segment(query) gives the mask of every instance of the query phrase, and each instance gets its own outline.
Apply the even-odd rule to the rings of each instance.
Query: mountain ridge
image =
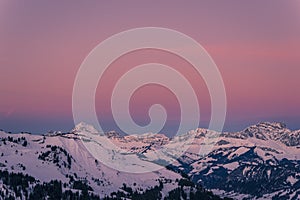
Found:
[[[142,187],[144,192],[163,183],[164,187],[157,193],[162,194],[161,198],[167,198],[169,192],[175,190],[179,183],[175,181],[187,178],[197,185],[202,185],[206,188],[213,191],[222,197],[231,197],[235,199],[281,199],[279,198],[290,199],[300,198],[300,164],[299,157],[300,153],[299,136],[300,130],[291,131],[282,123],[263,122],[249,127],[241,131],[232,133],[228,132],[219,133],[205,129],[199,128],[171,139],[162,134],[147,134],[122,136],[113,131],[101,134],[93,127],[85,123],[81,123],[68,133],[54,132],[43,135],[17,134],[10,134],[0,131],[0,147],[2,154],[0,158],[0,170],[12,173],[25,173],[35,178],[41,182],[48,182],[55,178],[68,188],[72,189],[77,181],[83,181],[94,190],[89,192],[103,197],[108,197],[114,192],[124,193],[123,182],[135,192]],[[120,156],[126,155],[135,156],[135,160],[141,165],[159,166],[170,158],[170,154],[164,154],[160,157],[154,153],[167,145],[168,153],[181,150],[176,149],[177,145],[188,148],[179,156],[172,159],[172,164],[162,165],[158,171],[149,172],[145,174],[132,174],[111,169],[103,164],[88,151],[82,141],[98,135],[102,138],[107,138],[120,148]],[[206,135],[218,136],[213,144],[213,148],[206,154],[200,154],[200,148],[206,145],[205,140]],[[104,145],[100,148],[109,155],[112,151]],[[194,136],[192,140],[187,140],[190,136]],[[1,186],[3,191],[9,191]]]

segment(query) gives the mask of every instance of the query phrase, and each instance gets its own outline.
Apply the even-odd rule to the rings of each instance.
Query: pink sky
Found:
[[[227,93],[228,109],[225,130],[238,130],[250,124],[262,121],[284,121],[293,129],[300,128],[300,77],[300,1],[275,1],[277,0],[244,2],[234,1],[209,1],[202,3],[196,1],[187,3],[182,1],[165,1],[160,3],[132,1],[128,2],[85,3],[62,3],[31,1],[22,2],[16,1],[0,1],[0,128],[13,131],[29,131],[38,132],[53,129],[60,129],[67,130],[72,128],[72,90],[76,74],[83,60],[94,47],[108,37],[114,34],[131,28],[151,26],[170,28],[187,34],[203,45],[216,63],[222,75]],[[132,109],[133,118],[139,120],[142,124],[147,122],[145,115],[148,106],[155,101],[165,103],[172,116],[169,120],[174,121],[178,120],[178,105],[172,96],[163,89],[153,87],[137,92]],[[206,127],[210,114],[210,103],[205,83],[199,80],[197,96],[201,97],[200,108],[204,119],[201,124]],[[142,56],[143,52],[136,52],[137,59],[127,57],[119,65],[129,65],[135,62],[141,62],[148,61],[149,57],[176,65],[176,58],[167,55],[155,56],[154,52]],[[103,122],[107,129],[116,129],[108,116]],[[101,107],[103,100],[96,98],[97,113],[107,112]],[[144,96],[152,92],[160,92],[159,97],[151,99]],[[106,92],[100,84],[96,93]],[[193,77],[192,73],[187,70],[192,82],[198,81]]]

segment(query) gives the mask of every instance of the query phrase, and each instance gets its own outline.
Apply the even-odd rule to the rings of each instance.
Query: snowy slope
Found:
[[[141,188],[145,189],[159,184],[158,180],[166,181],[167,180],[172,180],[165,184],[165,189],[170,190],[176,187],[175,180],[181,178],[180,175],[163,168],[159,171],[142,174],[135,174],[118,171],[105,166],[98,161],[87,151],[80,138],[80,135],[88,134],[88,128],[75,134],[71,133],[60,135],[55,134],[44,136],[25,134],[8,134],[4,132],[0,132],[0,152],[2,152],[0,159],[0,169],[15,172],[22,172],[34,177],[42,182],[48,182],[55,179],[60,180],[64,183],[69,184],[70,176],[75,177],[80,180],[87,180],[92,187],[95,193],[103,195],[116,191],[125,183],[132,188]],[[22,146],[23,139],[18,142],[18,138],[22,138],[27,142],[27,146]],[[42,155],[46,155],[44,160],[41,159]],[[60,147],[53,151],[54,146]],[[71,165],[67,164],[70,159]],[[8,137],[13,138],[11,142]]]

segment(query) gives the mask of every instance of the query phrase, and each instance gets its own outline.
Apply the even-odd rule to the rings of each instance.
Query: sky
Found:
[[[49,130],[60,130],[67,131],[73,128],[72,107],[72,94],[74,81],[81,64],[92,49],[111,35],[133,28],[144,27],[162,27],[177,30],[191,37],[204,47],[218,67],[223,79],[227,98],[227,112],[224,130],[231,131],[239,130],[262,121],[283,121],[292,129],[300,129],[300,15],[300,1],[260,1],[256,0],[247,2],[233,1],[165,1],[161,2],[119,1],[100,2],[96,1],[84,2],[71,1],[26,1],[2,0],[0,7],[0,128],[11,132],[28,131],[34,133],[44,133]],[[121,76],[121,69],[135,65],[154,61],[167,64],[174,67],[181,66],[181,73],[186,73],[193,85],[199,100],[202,120],[199,125],[204,127],[208,125],[210,117],[210,99],[206,85],[201,77],[196,77],[183,60],[167,52],[148,49],[130,53],[116,60],[113,64],[115,70],[106,73],[111,75],[98,84],[95,100],[99,123],[107,130],[119,130],[113,120],[109,105],[109,99],[100,97],[109,96],[117,77]],[[135,122],[141,125],[149,124],[148,108],[155,103],[160,103],[165,106],[168,116],[165,132],[175,130],[180,120],[180,106],[174,95],[166,88],[156,85],[146,86],[135,91],[130,106],[130,111]]]

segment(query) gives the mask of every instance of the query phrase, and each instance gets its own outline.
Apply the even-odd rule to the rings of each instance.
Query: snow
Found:
[[[65,176],[77,174],[78,178],[87,179],[96,193],[103,195],[116,191],[125,183],[132,188],[148,188],[158,184],[158,180],[165,179],[173,180],[164,186],[164,193],[176,187],[175,180],[181,178],[180,175],[168,170],[163,166],[156,164],[152,162],[160,159],[179,167],[181,165],[175,158],[179,158],[186,163],[190,163],[193,168],[190,174],[196,174],[205,169],[210,168],[207,174],[211,173],[221,165],[212,166],[212,163],[217,162],[217,159],[201,154],[201,148],[208,148],[213,147],[212,151],[220,152],[230,160],[223,167],[231,171],[239,167],[239,163],[233,159],[247,152],[253,147],[255,152],[263,161],[273,160],[274,164],[279,160],[285,158],[293,160],[299,159],[300,151],[299,146],[288,146],[280,140],[281,128],[285,130],[283,134],[289,133],[295,136],[299,135],[300,131],[291,131],[283,127],[283,124],[269,124],[267,123],[254,126],[252,128],[262,127],[266,131],[262,134],[267,136],[267,140],[263,140],[255,137],[232,137],[242,132],[225,134],[213,140],[205,140],[205,136],[210,135],[218,135],[218,133],[204,129],[198,129],[171,139],[161,134],[148,133],[136,135],[131,135],[123,137],[115,134],[110,139],[102,133],[101,134],[92,126],[82,122],[75,127],[70,133],[45,136],[25,134],[10,134],[0,131],[0,138],[11,136],[15,138],[21,137],[25,137],[29,144],[25,148],[22,145],[9,142],[5,145],[0,139],[0,152],[4,154],[0,158],[0,162],[6,165],[0,169],[17,172],[24,172],[38,179],[42,182],[57,179],[67,183],[70,180]],[[37,158],[40,154],[49,150],[48,145],[59,146],[66,150],[72,157],[72,164],[70,169],[63,167],[60,168],[50,161],[44,161]],[[213,192],[239,199],[247,197],[245,194],[228,193],[218,190],[213,190]],[[292,175],[288,177],[287,182],[293,184],[299,180]],[[243,174],[245,175],[251,171],[251,167],[244,167]],[[222,140],[229,142],[221,145],[213,143]],[[99,186],[94,179],[97,179],[103,181]],[[272,176],[270,169],[267,173],[268,177]],[[275,129],[277,134],[268,133]],[[23,170],[20,164],[24,165],[27,170]],[[143,158],[139,157],[139,154],[143,154]],[[271,197],[266,195],[264,198]],[[136,182],[136,186],[132,185]]]
[[[222,166],[227,169],[232,171],[232,170],[236,169],[239,165],[239,163],[237,162],[231,162],[233,163],[229,163]]]
[[[210,190],[215,194],[220,196],[221,197],[228,197],[236,200],[245,199],[251,198],[251,196],[247,194],[242,194],[230,192],[227,192],[223,190],[215,189]]]
[[[292,185],[293,185],[299,180],[295,178],[296,177],[290,176],[287,178],[287,182],[288,182]]]
[[[270,178],[271,172],[271,170],[267,170],[267,174],[268,178]]]
[[[239,147],[239,148],[228,156],[229,159],[231,159],[235,157],[237,157],[247,152],[248,150],[249,152],[249,148],[245,147]]]
[[[175,179],[180,179],[180,175],[168,170],[164,168],[158,171],[152,171],[148,173],[140,174],[128,173],[112,169],[106,166],[99,161],[97,165],[92,154],[88,151],[80,138],[85,137],[90,134],[95,132],[92,127],[85,127],[84,123],[77,127],[75,134],[67,134],[63,136],[46,136],[23,134],[15,134],[11,135],[0,131],[1,138],[11,136],[14,138],[25,137],[28,142],[27,147],[6,141],[6,145],[0,142],[0,150],[4,155],[0,158],[0,162],[6,165],[2,170],[26,173],[34,177],[42,182],[48,182],[51,180],[56,179],[60,180],[64,183],[70,182],[66,175],[74,175],[76,173],[79,179],[87,179],[90,184],[96,193],[103,195],[116,191],[125,183],[129,186],[138,188],[139,187],[145,189],[159,184],[158,180],[166,178],[172,180],[173,183],[167,183],[164,187],[172,189],[176,187],[175,183]],[[72,157],[72,162],[71,169],[65,168],[64,167],[58,168],[54,163],[38,159],[38,157],[41,153],[50,150],[47,145],[59,146],[66,150]],[[145,161],[141,162],[139,159],[139,162],[154,169],[159,167],[156,164]],[[108,145],[103,143],[103,147],[107,148],[106,150],[102,149],[102,155],[105,156],[110,155],[106,153],[111,153]],[[101,180],[103,184],[99,185],[93,180],[97,178]],[[18,167],[20,163],[25,166],[26,170],[25,171]],[[132,185],[136,182],[136,186]],[[19,152],[16,154],[16,149]],[[116,158],[120,162],[123,160],[120,160]]]

